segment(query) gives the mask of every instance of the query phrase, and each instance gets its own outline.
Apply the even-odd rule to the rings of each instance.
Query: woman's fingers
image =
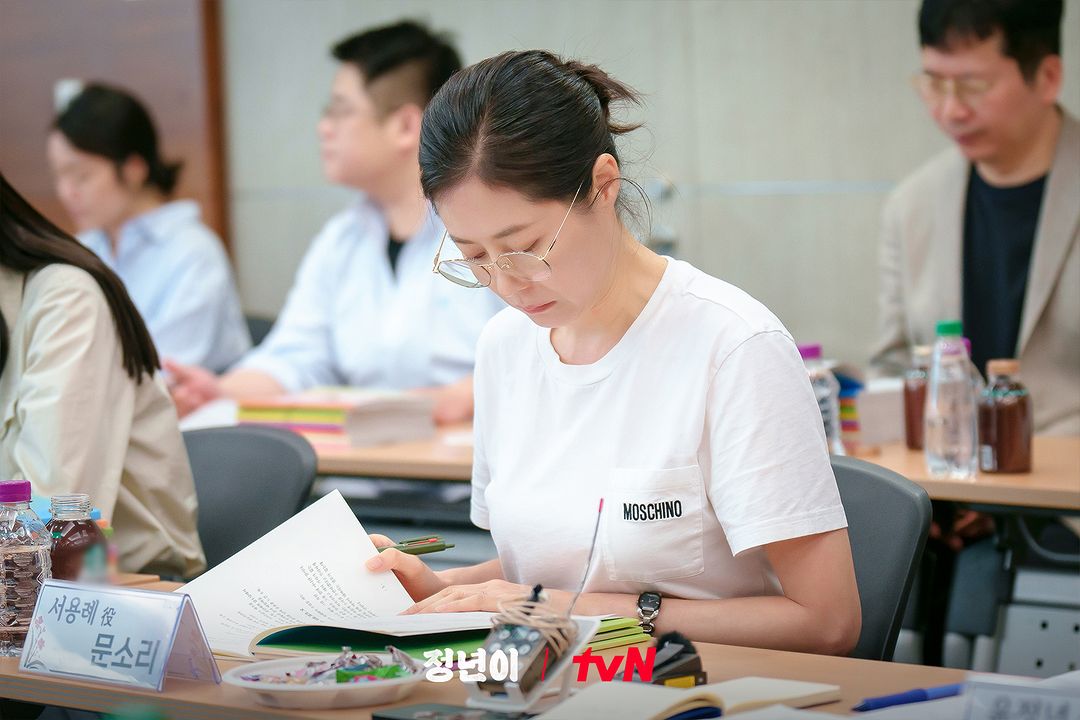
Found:
[[[466,586],[452,586],[419,601],[411,607],[406,610],[403,614],[413,614],[427,612],[429,608],[438,603],[443,602],[450,598],[457,598],[462,596]]]
[[[387,536],[380,534],[369,534],[368,536],[376,548],[394,546],[396,543]]]
[[[406,590],[414,601],[424,599],[444,588],[444,584],[432,570],[418,557],[404,553],[394,548],[388,548],[365,562],[365,567],[372,572],[393,571]]]

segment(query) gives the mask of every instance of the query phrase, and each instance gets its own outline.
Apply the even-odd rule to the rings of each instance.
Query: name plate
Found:
[[[72,679],[97,681],[162,691],[166,676],[221,682],[221,677],[190,597],[184,594],[48,580],[41,589],[21,656],[19,670]]]
[[[971,679],[965,687],[966,709],[965,720],[1080,720],[1080,692],[1074,689],[1068,690],[1036,684]]]

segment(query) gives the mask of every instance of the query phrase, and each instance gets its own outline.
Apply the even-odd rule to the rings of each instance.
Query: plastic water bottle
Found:
[[[820,344],[799,345],[799,352],[803,359],[818,402],[824,425],[826,437],[830,453],[843,456],[845,452],[841,437],[839,398],[840,385],[831,371],[832,364],[822,359],[822,348]]]
[[[936,329],[937,338],[934,345],[928,377],[928,385],[925,412],[925,455],[929,473],[936,478],[965,479],[974,477],[977,467],[977,426],[975,385],[970,362],[962,337],[962,325],[960,321],[940,321]]]
[[[973,393],[976,399],[976,404],[978,403],[978,399],[986,388],[986,383],[980,371],[971,360],[971,341],[966,337],[962,337],[961,342],[963,343],[968,360],[968,367],[972,380]]]
[[[51,539],[45,525],[30,507],[31,489],[29,480],[0,481],[0,574],[0,656],[20,656],[42,583],[51,576]]]

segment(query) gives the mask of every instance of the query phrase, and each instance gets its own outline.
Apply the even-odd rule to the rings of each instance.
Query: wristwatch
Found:
[[[660,594],[653,592],[647,591],[639,595],[637,606],[637,612],[639,619],[639,625],[645,633],[652,635],[655,629],[654,622],[659,613],[662,598]]]

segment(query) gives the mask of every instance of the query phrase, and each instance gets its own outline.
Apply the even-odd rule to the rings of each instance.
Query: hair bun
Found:
[[[640,124],[611,123],[610,118],[610,105],[614,102],[624,102],[634,104],[640,104],[640,99],[637,93],[628,86],[615,79],[595,64],[589,64],[574,60],[568,60],[560,63],[561,69],[578,77],[590,86],[598,98],[604,117],[607,121],[609,132],[615,135],[625,134],[639,128]]]

